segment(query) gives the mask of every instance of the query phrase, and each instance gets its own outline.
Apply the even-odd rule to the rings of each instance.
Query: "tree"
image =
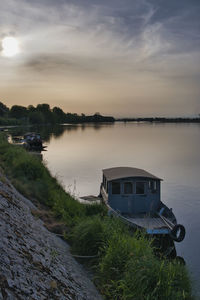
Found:
[[[1,102],[0,103],[0,116],[3,116],[9,112],[9,108],[4,104]]]
[[[28,107],[28,111],[31,112],[37,111],[36,110],[36,109],[33,105],[29,105]]]
[[[55,120],[54,115],[51,110],[49,104],[38,104],[36,108],[36,111],[41,112],[43,115],[45,122],[46,123],[55,123]]]
[[[43,124],[44,122],[44,118],[42,113],[41,112],[33,111],[34,112],[30,112],[29,117],[29,122],[33,124]]]
[[[42,112],[43,113],[47,113],[51,111],[50,108],[49,104],[38,104],[36,108],[37,110]]]
[[[11,107],[10,112],[10,116],[14,118],[20,119],[21,118],[26,118],[27,116],[27,112],[28,114],[27,108],[23,106],[22,106],[15,105]]]
[[[61,108],[57,107],[54,107],[53,110],[52,110],[55,117],[56,122],[65,122],[66,118],[66,115]]]

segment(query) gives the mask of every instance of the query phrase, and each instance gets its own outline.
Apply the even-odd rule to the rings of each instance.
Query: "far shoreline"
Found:
[[[170,118],[160,117],[154,117],[142,118],[138,117],[140,118],[119,118],[114,120],[117,122],[134,122],[139,123],[143,122],[148,123],[200,123],[200,117],[194,118],[188,118],[178,117],[174,118],[168,117]]]

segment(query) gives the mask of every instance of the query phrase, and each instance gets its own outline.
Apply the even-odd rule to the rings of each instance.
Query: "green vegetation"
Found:
[[[99,254],[94,263],[96,267],[96,284],[101,292],[107,299],[142,300],[167,300],[171,299],[175,300],[192,299],[190,283],[186,268],[178,262],[173,262],[163,259],[158,259],[154,254],[151,242],[142,235],[138,233],[131,235],[126,225],[122,224],[119,219],[106,217],[102,218],[96,216],[89,219],[84,220],[75,226],[71,235],[72,245],[72,251],[81,255],[92,255]]]
[[[6,117],[8,118],[2,117],[0,117],[0,127],[1,125],[5,126],[20,125],[21,125],[21,122],[19,120],[12,118],[10,118]]]
[[[193,118],[187,117],[156,117],[132,118],[124,118],[118,119],[115,121],[126,122],[140,122],[157,123],[200,123],[200,114],[196,117],[191,117]]]
[[[100,205],[84,205],[75,200],[70,194],[66,193],[61,185],[55,178],[53,178],[48,170],[40,161],[36,156],[30,154],[21,147],[12,145],[8,143],[4,135],[0,134],[0,163],[11,180],[18,190],[26,196],[32,199],[37,199],[39,202],[52,209],[55,215],[69,226],[73,225],[81,218],[90,215],[101,213],[105,214],[105,208]]]
[[[108,117],[102,116],[98,113],[96,113],[92,116],[86,116],[83,114],[79,115],[75,113],[65,113],[62,109],[58,107],[50,108],[49,104],[43,103],[45,104],[38,104],[35,108],[32,104],[27,107],[17,105],[13,105],[10,109],[4,104],[0,101],[0,125],[7,125],[30,124],[45,124],[68,123],[74,123],[97,122],[114,122],[114,117]]]
[[[101,292],[107,299],[140,300],[167,300],[171,299],[175,300],[192,299],[191,293],[190,280],[186,268],[178,262],[171,262],[165,259],[160,259],[155,256],[151,242],[144,237],[141,233],[131,233],[126,225],[125,225],[118,219],[106,216],[106,208],[102,205],[85,205],[78,202],[69,194],[65,192],[56,179],[52,177],[47,168],[41,162],[38,158],[30,154],[20,147],[8,144],[5,135],[0,134],[0,164],[14,184],[22,193],[31,199],[36,199],[41,203],[50,208],[56,217],[67,225],[70,230],[67,237],[72,246],[72,252],[77,255],[96,256],[92,259],[96,277],[95,282]]]

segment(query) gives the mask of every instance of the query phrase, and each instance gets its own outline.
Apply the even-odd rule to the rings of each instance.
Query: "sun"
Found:
[[[14,56],[19,53],[19,43],[17,39],[13,37],[7,37],[3,38],[1,45],[2,43],[2,54],[5,56],[10,57]]]

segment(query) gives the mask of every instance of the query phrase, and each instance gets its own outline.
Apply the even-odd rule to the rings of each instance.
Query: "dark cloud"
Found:
[[[173,17],[180,16],[184,15],[189,12],[193,17],[197,18],[199,13],[200,5],[199,0],[189,0],[191,1],[185,0],[177,0],[175,1],[171,0],[167,1],[163,0],[148,0],[149,4],[153,5],[156,9],[155,13],[152,19],[153,22],[162,21],[173,18]]]
[[[70,96],[81,86],[86,96],[92,89],[91,98],[102,96],[106,95],[99,82],[103,82],[105,90],[111,97],[120,99],[132,99],[133,94],[140,99],[149,98],[150,103],[156,98],[165,97],[166,104],[170,93],[171,103],[182,97],[185,104],[188,90],[193,94],[190,99],[196,103],[196,94],[200,94],[198,81],[200,72],[200,0],[33,0],[8,0],[0,2],[0,39],[8,35],[14,35],[20,41],[21,53],[9,62],[2,57],[0,59],[1,78],[5,78],[5,72],[8,84],[14,75],[15,80],[27,80],[32,79],[32,84],[36,80],[44,79],[50,90],[52,85],[48,78],[53,81],[56,77],[62,91],[63,78],[67,75],[69,82],[72,75],[71,87],[76,86],[70,89]],[[94,85],[82,83],[91,80]],[[79,87],[75,83],[79,77]],[[100,84],[100,88],[95,88]]]
[[[58,74],[70,75],[87,76],[110,77],[112,76],[112,74],[113,64],[110,60],[107,59],[102,62],[102,59],[94,58],[86,58],[70,55],[72,56],[66,56],[62,54],[57,54],[51,55],[39,54],[41,55],[36,55],[27,59],[24,63],[19,66],[20,69],[27,72],[35,72],[39,74],[39,75],[58,76]]]
[[[25,62],[22,66],[30,71],[30,70],[38,72],[52,72],[56,71],[56,72],[60,71],[61,72],[70,70],[79,71],[80,71],[80,69],[87,71],[91,71],[93,69],[89,67],[89,65],[87,61],[81,63],[77,58],[71,58],[63,56],[63,54],[57,55],[59,54],[50,55],[40,54],[42,55],[37,55],[32,57],[25,61]]]

